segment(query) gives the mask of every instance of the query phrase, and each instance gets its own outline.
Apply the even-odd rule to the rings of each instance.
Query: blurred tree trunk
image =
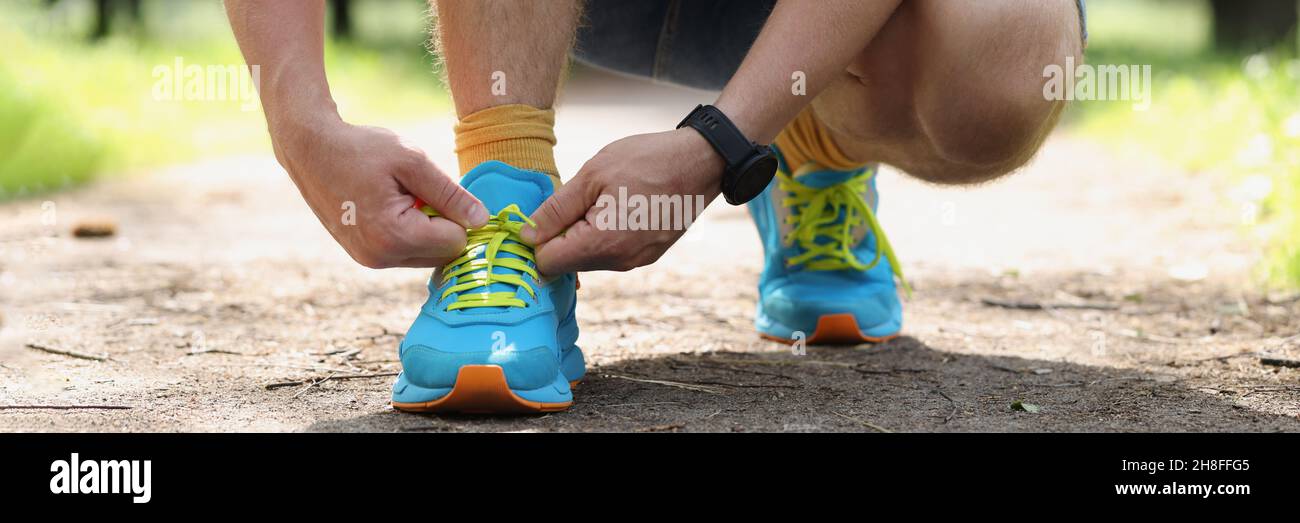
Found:
[[[90,40],[97,40],[107,37],[111,32],[115,13],[120,5],[133,23],[139,24],[142,20],[141,0],[94,0],[95,12],[93,26],[90,35]],[[46,5],[53,5],[58,0],[48,0]]]
[[[347,39],[351,38],[353,31],[352,9],[351,0],[332,0],[331,5],[332,9],[333,27],[333,34],[336,39]]]
[[[142,21],[142,13],[141,6],[142,0],[122,0],[125,4],[127,14],[132,21],[137,24]]]
[[[95,11],[94,24],[91,31],[90,40],[98,40],[103,38],[110,34],[112,18],[112,0],[95,0]]]
[[[1212,0],[1215,45],[1218,50],[1233,52],[1254,52],[1269,48],[1291,35],[1298,23],[1297,0]]]

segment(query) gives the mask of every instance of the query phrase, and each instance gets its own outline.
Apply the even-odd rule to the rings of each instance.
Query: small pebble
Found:
[[[110,220],[88,220],[77,223],[72,230],[73,236],[77,238],[104,238],[114,236],[116,232],[116,224]]]

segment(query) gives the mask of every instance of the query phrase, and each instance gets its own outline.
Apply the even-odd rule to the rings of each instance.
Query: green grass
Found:
[[[7,22],[0,27],[0,45],[6,56],[0,63],[0,200],[72,186],[105,174],[134,172],[161,165],[209,156],[270,150],[260,107],[235,98],[220,101],[156,99],[154,68],[172,66],[178,56],[188,65],[227,66],[243,64],[219,2],[145,2],[145,29],[127,29],[104,41],[91,44],[83,37],[90,13],[88,2],[65,0],[56,11],[45,10],[38,1],[3,4],[0,14]],[[327,43],[326,60],[331,86],[344,118],[357,123],[392,125],[449,111],[449,101],[432,69],[432,61],[423,47],[423,9],[418,1],[371,1],[359,3],[357,41],[345,44]]]
[[[21,196],[83,182],[90,178],[102,165],[107,147],[99,133],[87,132],[61,105],[61,99],[48,93],[40,82],[25,81],[6,63],[0,63],[0,198],[9,195]]]
[[[1249,57],[1221,55],[1211,49],[1209,10],[1203,2],[1180,1],[1093,0],[1089,2],[1091,39],[1087,60],[1091,64],[1151,64],[1153,72],[1152,104],[1148,111],[1134,111],[1128,102],[1076,102],[1066,122],[1077,132],[1120,148],[1138,148],[1155,153],[1189,170],[1195,176],[1219,176],[1226,187],[1224,205],[1242,206],[1243,230],[1266,244],[1265,262],[1260,267],[1261,281],[1270,286],[1300,287],[1300,164],[1300,64],[1296,47],[1287,42],[1271,52]]]

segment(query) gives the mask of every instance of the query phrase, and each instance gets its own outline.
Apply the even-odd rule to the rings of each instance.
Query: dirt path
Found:
[[[70,404],[127,406],[120,410],[0,410],[0,430],[111,431],[316,431],[620,430],[751,431],[1300,431],[1300,370],[1263,365],[1260,356],[1300,359],[1300,303],[1245,290],[1255,251],[1237,226],[1240,214],[1205,177],[1178,172],[1142,156],[1125,156],[1058,134],[1028,170],[987,188],[935,189],[886,171],[882,176],[883,220],[917,292],[907,306],[905,337],[882,346],[812,349],[803,357],[756,338],[751,326],[760,247],[743,210],[717,205],[660,264],[626,274],[586,273],[579,297],[580,342],[594,365],[570,412],[527,418],[436,417],[400,414],[386,407],[391,376],[343,380],[341,376],[396,372],[395,346],[424,297],[423,270],[370,271],[354,265],[322,230],[270,156],[225,159],[175,168],[49,198],[0,205],[0,405]],[[612,136],[671,127],[682,108],[708,95],[591,75],[569,87],[561,114],[560,166],[570,173]],[[434,152],[450,149],[449,122],[441,120],[403,130]],[[73,240],[70,226],[92,216],[112,218],[120,234],[105,240]],[[96,362],[37,350],[30,345],[108,357]],[[266,384],[326,378],[323,383],[267,389]],[[1006,308],[1009,303],[1060,305],[1045,310]],[[1041,408],[1035,413],[1011,410],[1017,399]]]

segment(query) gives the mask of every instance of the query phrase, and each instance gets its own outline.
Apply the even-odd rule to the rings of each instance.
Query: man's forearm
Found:
[[[780,0],[739,69],[724,89],[716,104],[749,138],[761,143],[770,143],[787,123],[828,85],[845,73],[845,69],[855,56],[862,52],[897,8],[901,0]],[[792,88],[796,71],[806,80],[803,96],[795,94]]]
[[[274,134],[278,129],[320,117],[337,117],[336,106],[330,94],[324,67],[324,0],[286,1],[226,0],[226,10],[237,41],[247,64],[260,66],[259,93],[269,126]]]

